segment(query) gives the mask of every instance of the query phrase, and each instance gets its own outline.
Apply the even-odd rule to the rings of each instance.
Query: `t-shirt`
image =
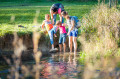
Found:
[[[64,12],[64,6],[60,3],[56,3],[55,5],[54,3],[50,9],[50,14],[51,12],[51,10],[52,8],[57,9],[59,15],[63,10]]]
[[[43,22],[45,23],[45,26],[48,32],[50,30],[53,28],[52,22],[51,24],[51,21],[48,21],[44,20]]]
[[[65,27],[66,26],[61,26],[59,27],[60,33],[67,33]]]
[[[69,31],[72,27],[72,23],[70,22],[75,21],[75,18],[71,16],[70,17],[69,21],[68,19],[67,22],[68,27],[69,25]],[[77,30],[76,25],[76,23],[73,29],[73,30]]]

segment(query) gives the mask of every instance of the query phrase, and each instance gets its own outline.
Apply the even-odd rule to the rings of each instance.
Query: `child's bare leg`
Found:
[[[54,44],[52,44],[52,49],[54,49]]]
[[[62,51],[62,44],[59,44],[59,47],[61,53]]]
[[[73,38],[71,35],[69,38],[69,44],[70,52],[72,52],[72,48],[73,42],[72,44]]]
[[[73,41],[74,47],[74,53],[78,52],[77,51],[77,37],[73,37]]]
[[[64,54],[66,51],[66,45],[67,44],[63,43],[64,49]]]

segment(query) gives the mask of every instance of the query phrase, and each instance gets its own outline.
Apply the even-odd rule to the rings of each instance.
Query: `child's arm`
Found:
[[[73,19],[71,23],[72,25],[72,26],[67,35],[71,34],[69,33],[73,30],[75,23]]]
[[[54,25],[54,20],[52,18],[52,25]]]
[[[53,26],[54,24],[53,15],[53,11],[51,11],[51,19]]]
[[[60,20],[61,23],[62,21],[62,16],[63,15],[59,14]]]
[[[45,22],[43,20],[42,26],[42,30],[44,28]]]
[[[72,24],[72,29],[71,27],[70,31],[73,30],[73,29],[75,25],[75,21],[74,20],[70,23]]]
[[[66,27],[68,25],[64,23],[61,25]]]

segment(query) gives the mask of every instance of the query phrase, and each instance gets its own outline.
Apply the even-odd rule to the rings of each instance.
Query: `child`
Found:
[[[65,11],[63,11],[62,14],[62,16],[66,19],[68,27],[69,27],[69,30],[67,35],[69,36],[69,44],[70,52],[72,52],[72,47],[74,44],[74,52],[76,55],[77,49],[77,43],[78,29],[78,25],[79,27],[78,22],[79,22],[77,17],[75,16],[69,16],[67,12]]]
[[[51,15],[47,14],[45,15],[45,19],[42,24],[42,28],[45,26],[48,32],[50,38],[51,46],[52,44],[52,49],[53,51],[54,47],[53,34],[56,38],[56,36],[54,32],[54,28],[50,20],[50,16]]]
[[[67,33],[64,25],[63,27],[61,21],[57,21],[56,23],[57,27],[59,27],[60,32],[59,43],[60,52],[62,52],[62,42],[64,47],[64,53],[66,49],[66,43],[65,45],[66,40],[66,37]]]

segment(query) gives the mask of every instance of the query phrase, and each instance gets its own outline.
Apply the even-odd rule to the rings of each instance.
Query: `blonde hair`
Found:
[[[48,19],[50,18],[50,15],[49,14],[45,14],[45,18]]]
[[[56,24],[57,25],[62,25],[62,22],[61,21],[57,21]]]
[[[69,19],[71,17],[68,15],[66,15],[66,18]]]
[[[68,12],[67,11],[63,11],[61,14],[64,16],[68,15]]]

